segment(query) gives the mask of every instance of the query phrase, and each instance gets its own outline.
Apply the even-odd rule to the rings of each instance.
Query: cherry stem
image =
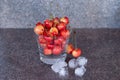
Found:
[[[50,19],[53,19],[54,17],[53,13],[51,11],[49,15]],[[51,1],[50,4],[50,10],[53,6],[53,1]]]
[[[74,30],[73,34],[74,40],[74,44],[75,48],[77,48],[77,44],[76,35],[76,31]]]
[[[49,14],[50,19],[53,19],[54,17],[52,13]]]

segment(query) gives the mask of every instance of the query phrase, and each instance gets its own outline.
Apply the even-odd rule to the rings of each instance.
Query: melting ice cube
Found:
[[[68,69],[66,68],[61,68],[59,72],[58,72],[60,76],[63,76],[64,77],[68,75]]]
[[[71,59],[68,63],[69,67],[72,68],[76,68],[78,64],[77,65],[76,59]]]
[[[59,67],[63,68],[61,67],[66,67],[67,65],[67,63],[63,61],[61,61],[57,63],[59,66]]]
[[[86,71],[85,67],[83,66],[81,67],[79,67],[75,69],[75,75],[81,77],[83,76]]]
[[[51,68],[55,73],[59,72],[60,70],[59,66],[55,65],[52,65]]]
[[[85,66],[86,65],[88,60],[86,59],[88,58],[82,57],[78,57],[77,60],[78,65],[81,66]]]
[[[67,66],[67,63],[63,61],[59,60],[61,61],[58,61],[54,64],[51,66],[52,70],[57,73],[58,72],[63,68]]]

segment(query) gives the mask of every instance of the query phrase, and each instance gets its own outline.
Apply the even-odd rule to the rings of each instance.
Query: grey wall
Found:
[[[112,28],[120,28],[120,0],[0,0],[0,28],[33,28],[34,26],[37,21],[42,21],[47,18],[49,17],[50,12],[54,14],[55,16],[59,16],[60,17],[65,15],[69,17],[70,18],[70,22],[72,27],[83,28],[100,28],[102,27],[107,28],[105,27]]]

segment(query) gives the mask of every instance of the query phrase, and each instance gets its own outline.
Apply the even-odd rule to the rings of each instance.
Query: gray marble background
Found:
[[[0,0],[0,28],[33,28],[36,22],[38,21],[42,21],[47,18],[49,17],[50,13],[53,13],[55,15],[53,16],[57,16],[61,17],[66,15],[67,16],[70,18],[70,24],[72,27],[79,28],[120,28],[120,0]]]

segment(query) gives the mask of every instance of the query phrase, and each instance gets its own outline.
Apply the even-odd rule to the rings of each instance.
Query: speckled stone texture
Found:
[[[63,16],[68,16],[70,19],[70,24],[72,27],[79,28],[102,28],[100,27],[107,28],[120,28],[120,0],[0,0],[0,28],[33,28],[34,26],[37,21],[42,21],[49,17],[49,13],[53,13],[54,16],[62,17]]]
[[[81,48],[83,53],[82,56],[86,57],[88,59],[88,63],[86,67],[87,70],[83,78],[76,77],[73,72],[73,70],[69,70],[69,77],[64,78],[60,77],[51,70],[49,65],[47,65],[41,62],[39,58],[39,54],[36,53],[38,52],[37,43],[35,37],[35,35],[32,29],[0,29],[0,80],[119,80],[120,78],[120,33],[120,29],[78,29],[76,30],[78,34],[77,35],[77,46]]]

